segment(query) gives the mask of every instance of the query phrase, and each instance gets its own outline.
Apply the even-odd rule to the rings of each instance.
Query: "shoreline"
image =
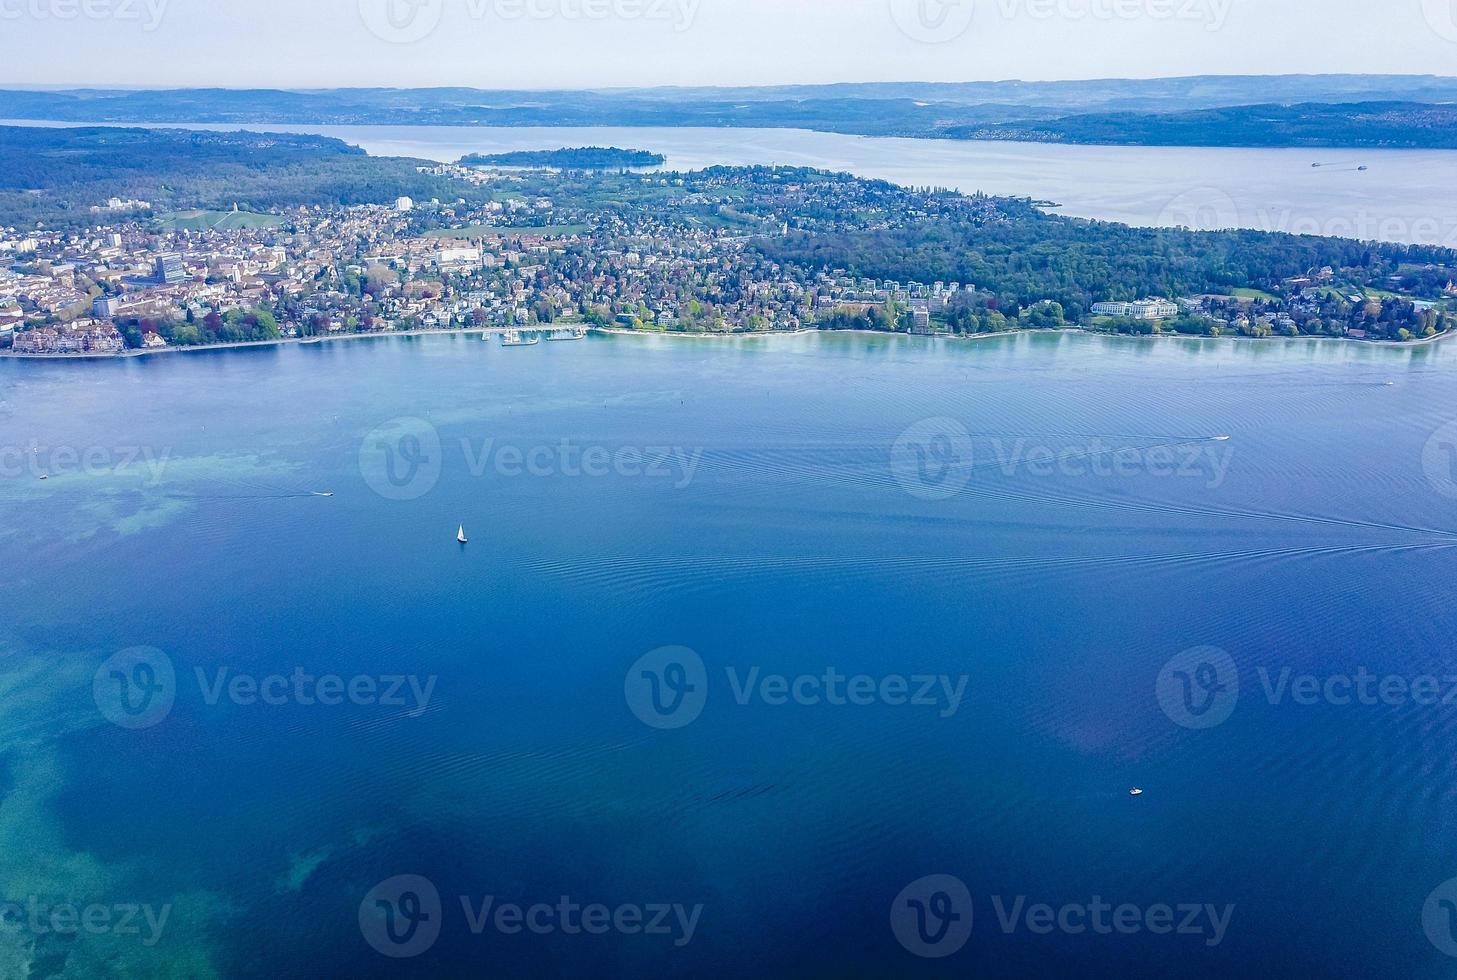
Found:
[[[182,346],[148,349],[131,349],[120,352],[92,353],[38,354],[15,353],[11,351],[0,351],[0,358],[16,360],[51,361],[72,360],[110,360],[179,353],[321,344],[333,342],[403,337],[461,335],[471,336],[504,333],[507,328],[462,328],[447,329],[423,329],[369,333],[352,333],[333,336],[302,338],[281,338],[274,340],[230,342],[214,344]]]
[[[802,329],[794,331],[769,331],[726,333],[687,333],[671,331],[629,330],[618,328],[593,328],[588,332],[619,336],[643,336],[689,339],[753,339],[775,337],[792,337],[812,334],[933,339],[961,342],[970,342],[1015,336],[1054,333],[1079,333],[1113,339],[1137,340],[1288,342],[1337,342],[1360,346],[1407,348],[1429,345],[1456,335],[1457,331],[1446,331],[1429,338],[1414,339],[1410,341],[1368,340],[1340,337],[1302,335],[1298,337],[1279,336],[1261,337],[1248,337],[1235,334],[1208,336],[1168,333],[1144,335],[1123,334],[1076,325],[1060,328],[1027,328],[984,333],[956,335],[947,333],[923,334],[857,329],[834,330]]]
[[[1453,336],[1457,331],[1446,331],[1429,338],[1414,339],[1410,341],[1370,340],[1323,336],[1298,336],[1247,337],[1236,335],[1205,336],[1168,333],[1143,335],[1123,334],[1073,325],[1062,328],[1032,328],[973,334],[915,334],[857,329],[843,330],[826,330],[803,328],[793,331],[765,331],[726,333],[700,333],[612,328],[587,328],[588,334],[702,340],[759,339],[778,337],[796,337],[812,334],[918,338],[968,342],[1042,333],[1080,333],[1114,339],[1134,340],[1332,342],[1401,349],[1431,345]],[[170,354],[320,344],[336,342],[407,337],[444,336],[488,336],[505,333],[510,327],[456,328],[343,334],[335,336],[235,342],[99,353],[32,354],[0,350],[0,359],[18,361],[97,361],[127,359]],[[549,333],[561,328],[522,330],[528,333]]]

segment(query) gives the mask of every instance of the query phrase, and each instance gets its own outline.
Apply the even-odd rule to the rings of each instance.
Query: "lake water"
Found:
[[[620,128],[477,128],[385,126],[288,126],[258,124],[249,128],[322,134],[342,139],[378,155],[402,155],[450,163],[469,153],[609,144],[664,153],[672,169],[696,169],[713,165],[781,164],[825,168],[915,186],[938,186],[1055,201],[1070,215],[1152,226],[1184,225],[1204,229],[1234,227],[1457,247],[1457,151],[1115,147],[875,138],[782,129]],[[232,126],[184,124],[193,129],[236,129]]]
[[[0,764],[1,898],[20,904],[171,907],[158,943],[115,931],[66,939],[25,924],[0,932],[0,974],[235,976],[1128,976],[1333,975],[1451,976],[1440,948],[1457,871],[1457,712],[1417,697],[1428,679],[1447,693],[1457,615],[1449,590],[1456,551],[1457,347],[1381,348],[1318,342],[1140,341],[1045,333],[969,343],[856,335],[727,340],[608,337],[515,350],[461,336],[383,339],[83,363],[0,361],[3,755]],[[1129,905],[1126,934],[1105,935],[1008,915],[1025,906]],[[538,909],[535,932],[495,907],[561,902],[609,909],[608,935],[585,934]],[[1339,678],[1394,676],[1407,696],[1343,703]],[[662,936],[633,926],[656,905],[702,908]],[[338,705],[291,686],[296,670],[351,685]],[[1215,907],[1167,935],[1161,905]],[[477,935],[459,898],[494,901]]]

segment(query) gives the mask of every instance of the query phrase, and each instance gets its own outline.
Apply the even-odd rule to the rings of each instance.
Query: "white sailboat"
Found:
[[[468,544],[468,539],[463,527],[463,525],[461,525],[458,532],[457,539],[459,543],[463,545]]]

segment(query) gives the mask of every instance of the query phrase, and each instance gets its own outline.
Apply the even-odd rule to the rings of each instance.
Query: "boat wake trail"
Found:
[[[184,500],[239,501],[252,501],[321,498],[334,497],[334,492],[319,490],[304,490],[297,488],[238,480],[234,481],[210,481],[198,484],[196,489],[187,492],[175,491],[161,495],[169,499]]]

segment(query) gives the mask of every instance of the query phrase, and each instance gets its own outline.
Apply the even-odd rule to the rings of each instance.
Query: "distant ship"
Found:
[[[459,543],[463,545],[468,544],[468,538],[464,530],[463,525],[461,525],[458,532],[457,539]]]

